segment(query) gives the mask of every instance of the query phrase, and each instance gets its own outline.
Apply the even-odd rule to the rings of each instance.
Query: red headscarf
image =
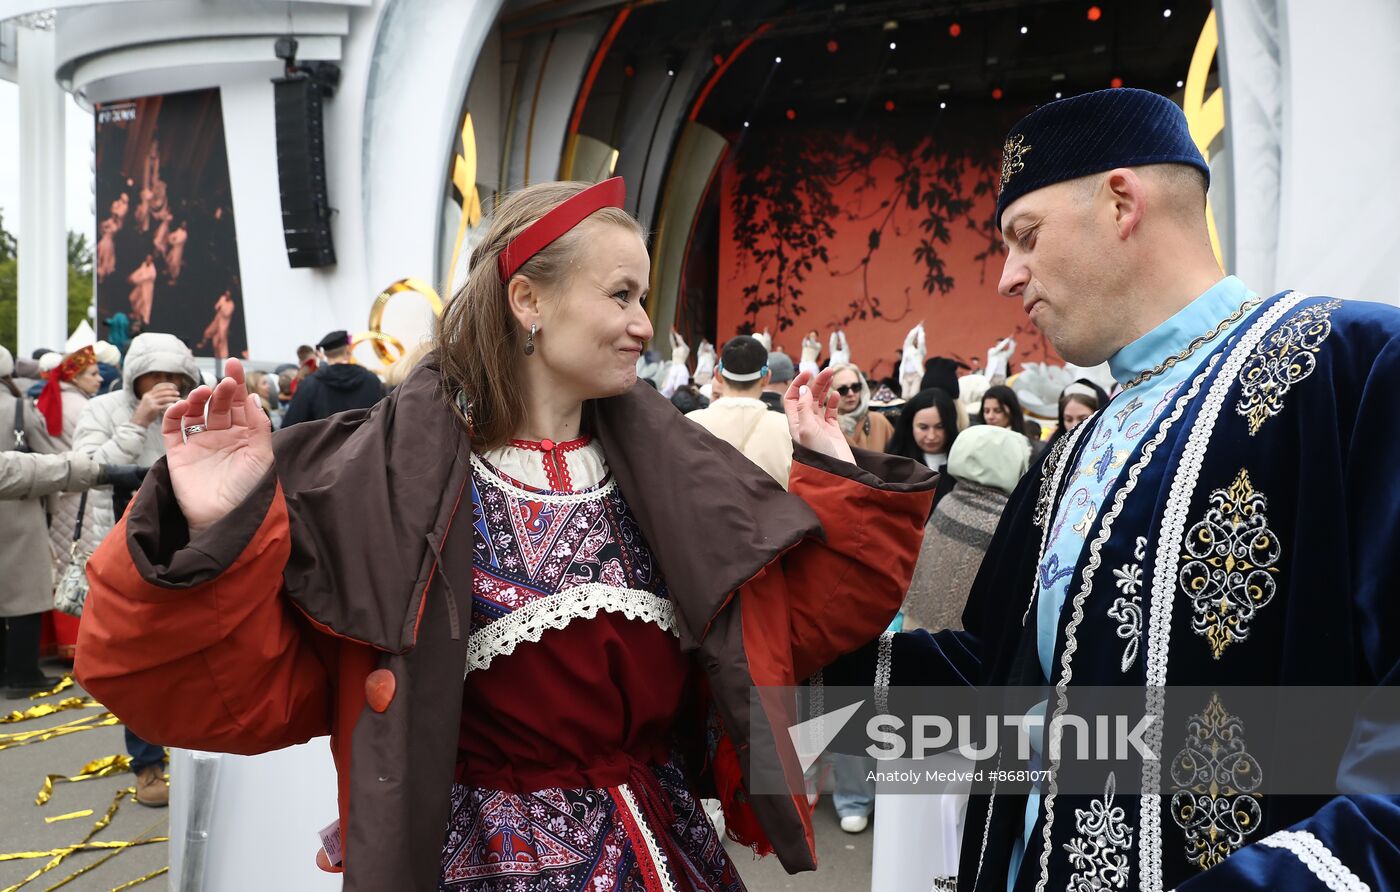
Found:
[[[47,381],[36,402],[36,407],[46,420],[47,430],[50,436],[61,436],[63,428],[63,410],[60,383],[73,380],[80,373],[97,362],[93,347],[88,346],[69,354],[54,368],[47,373]]]

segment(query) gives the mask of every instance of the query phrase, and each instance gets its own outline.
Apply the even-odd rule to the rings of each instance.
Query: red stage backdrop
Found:
[[[904,336],[914,324],[924,321],[929,355],[950,356],[983,366],[987,349],[1004,336],[1015,335],[1018,344],[1011,370],[1026,361],[1061,361],[1023,313],[1019,301],[996,294],[1004,256],[993,222],[999,159],[969,155],[924,133],[887,133],[863,138],[811,131],[792,135],[749,134],[721,169],[717,327],[720,343],[737,333],[770,330],[775,344],[797,359],[805,333],[818,330],[826,359],[829,334],[838,327],[846,330],[854,361],[875,378],[893,375]]]

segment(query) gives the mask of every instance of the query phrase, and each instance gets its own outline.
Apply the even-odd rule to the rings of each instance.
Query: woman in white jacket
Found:
[[[73,450],[93,458],[101,464],[118,464],[148,467],[165,454],[159,423],[166,408],[191,391],[200,379],[199,371],[188,347],[174,335],[159,333],[142,333],[132,341],[123,364],[123,386],[120,390],[98,396],[89,401],[77,425],[72,444]],[[87,509],[93,516],[92,536],[100,541],[116,523],[111,490],[99,490],[90,495]]]

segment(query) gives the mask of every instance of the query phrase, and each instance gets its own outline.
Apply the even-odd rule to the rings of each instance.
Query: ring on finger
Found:
[[[182,423],[181,428],[182,442],[187,442],[189,436],[204,432],[208,429],[205,424],[197,424],[186,426]]]

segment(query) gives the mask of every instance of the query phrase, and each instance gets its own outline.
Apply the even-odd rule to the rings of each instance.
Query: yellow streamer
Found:
[[[75,775],[70,777],[60,774],[51,774],[46,777],[35,801],[36,806],[45,805],[52,797],[54,785],[61,782],[72,783],[111,776],[128,771],[130,767],[130,755],[113,755],[89,762]]]
[[[0,734],[0,751],[11,748],[45,741],[70,734],[118,724],[119,720],[110,711],[93,716],[87,716],[45,729],[7,734]]]
[[[101,851],[133,846],[155,844],[168,841],[168,837],[156,837],[156,838],[128,841],[94,841],[86,843],[66,846],[44,851],[35,851],[0,854],[0,862],[47,858],[66,853],[86,851]]]
[[[110,892],[120,892],[146,882],[162,875],[169,871],[169,866],[161,868],[154,872],[135,879],[119,886],[113,888]]]
[[[162,818],[153,823],[134,840],[114,847],[110,853],[83,867],[51,886],[47,887],[43,892],[51,892],[62,887],[116,857],[129,848],[147,841],[152,842],[159,840],[168,841],[168,837],[153,838],[149,835],[165,820]]]
[[[6,888],[2,892],[15,892],[28,884],[38,877],[56,868],[74,852],[90,843],[95,835],[110,824],[121,804],[123,797],[135,794],[135,787],[126,787],[118,791],[105,815],[96,822],[86,836],[75,845],[56,850],[50,861],[18,883]],[[6,856],[0,856],[0,860],[14,860]],[[94,863],[101,863],[106,858]],[[123,848],[117,848],[118,853]]]
[[[46,817],[45,822],[49,824],[90,816],[94,813],[92,809],[87,809],[56,816]]]
[[[30,695],[29,699],[36,700],[46,698],[57,694],[74,686],[75,682],[71,675],[65,675],[59,683],[55,687],[50,690]]]
[[[70,697],[55,703],[37,705],[21,710],[15,710],[6,715],[0,717],[0,724],[6,724],[15,723],[42,717],[63,711],[86,708],[101,707],[100,703],[90,698],[78,697]]]

